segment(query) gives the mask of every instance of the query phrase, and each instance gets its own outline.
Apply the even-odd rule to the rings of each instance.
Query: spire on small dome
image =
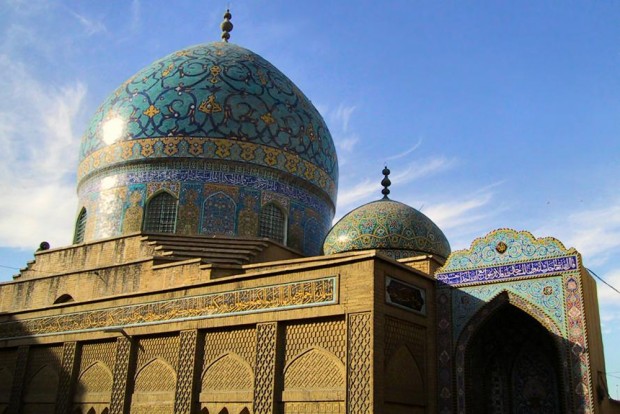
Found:
[[[228,41],[230,37],[230,33],[233,29],[233,25],[230,20],[232,16],[229,9],[227,9],[227,10],[223,17],[224,17],[224,21],[221,23],[221,27],[222,33],[221,37],[224,42],[228,42]]]
[[[387,167],[387,165],[386,164],[382,172],[384,176],[383,181],[382,179],[381,184],[384,188],[382,189],[383,199],[385,200],[389,200],[388,196],[390,192],[389,188],[388,188],[391,184],[391,182],[388,177],[390,173],[390,171]]]

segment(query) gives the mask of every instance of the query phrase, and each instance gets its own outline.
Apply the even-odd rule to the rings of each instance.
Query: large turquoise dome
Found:
[[[304,94],[280,71],[260,56],[242,47],[224,42],[216,42],[177,51],[151,64],[121,85],[100,107],[92,119],[82,141],[80,156],[79,177],[80,181],[98,170],[129,161],[162,158],[197,158],[226,159],[271,167],[290,173],[323,189],[331,198],[335,199],[338,171],[336,153],[331,136],[320,114]]]
[[[425,254],[437,255],[445,259],[449,256],[451,249],[445,236],[436,224],[421,212],[405,204],[385,198],[360,206],[349,213],[333,226],[324,242],[323,249],[325,254],[331,254],[359,250],[376,249],[396,259]]]
[[[250,237],[268,237],[308,254],[318,254],[334,214],[337,190],[338,168],[335,146],[324,120],[306,96],[280,71],[256,53],[228,42],[214,42],[177,51],[149,65],[124,83],[106,99],[94,115],[82,140],[78,173],[78,194],[80,202],[75,241],[82,242],[139,231]],[[265,222],[277,222],[276,237]],[[149,213],[150,204],[158,206],[160,213]]]

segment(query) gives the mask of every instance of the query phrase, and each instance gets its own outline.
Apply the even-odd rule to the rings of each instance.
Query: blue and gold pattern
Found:
[[[434,274],[439,283],[437,291],[438,322],[440,409],[445,410],[452,406],[451,391],[455,386],[459,413],[464,412],[464,381],[465,351],[470,337],[493,313],[507,302],[531,316],[552,333],[563,359],[568,361],[563,368],[564,382],[573,384],[571,389],[567,391],[567,412],[592,412],[593,392],[589,364],[588,341],[586,329],[583,294],[581,283],[583,269],[580,254],[573,248],[568,249],[554,237],[536,238],[529,232],[509,229],[499,229],[475,240],[469,249],[456,251],[450,255],[444,266]]]
[[[377,249],[395,258],[401,258],[424,254],[432,254],[447,258],[450,253],[450,246],[443,232],[425,215],[413,208],[402,203],[388,199],[384,199],[366,204],[354,210],[341,219],[329,232],[323,245],[324,253],[329,254],[358,250]]]
[[[539,275],[547,275],[580,269],[580,257],[574,249],[566,249],[560,241],[551,237],[535,239],[533,235],[526,231],[519,232],[509,229],[500,229],[490,233],[483,238],[478,238],[472,242],[470,249],[453,252],[443,267],[437,271],[436,278],[446,283],[453,284],[465,284],[482,283],[500,279],[529,277]]]
[[[261,208],[269,198],[286,208],[289,246],[309,255],[318,254],[334,214],[337,189],[338,165],[333,141],[321,116],[310,102],[289,79],[263,58],[244,48],[223,42],[192,47],[172,54],[152,64],[121,85],[99,108],[82,140],[78,178],[79,208],[85,207],[89,212],[85,242],[140,231],[148,200],[158,191],[167,191],[178,200],[175,233],[257,237]]]
[[[99,169],[128,161],[157,158],[182,157],[225,159],[255,163],[282,170],[314,183],[334,198],[337,183],[338,169],[335,148],[329,132],[320,114],[295,85],[281,72],[260,56],[242,47],[222,42],[192,47],[172,54],[152,64],[121,85],[99,108],[83,138],[80,157],[79,180]]]
[[[258,220],[261,206],[270,201],[276,200],[280,206],[287,206],[291,213],[287,216],[289,232],[289,246],[308,255],[319,255],[323,236],[329,231],[333,211],[330,203],[303,187],[287,183],[284,177],[259,168],[238,164],[219,164],[205,161],[180,162],[168,162],[164,168],[160,165],[121,166],[100,173],[79,188],[79,196],[90,213],[89,223],[97,223],[91,231],[87,227],[86,240],[95,240],[135,232],[141,229],[144,208],[150,195],[164,190],[178,198],[177,233],[189,235],[196,234],[258,237]],[[296,229],[302,229],[309,235],[295,234]]]

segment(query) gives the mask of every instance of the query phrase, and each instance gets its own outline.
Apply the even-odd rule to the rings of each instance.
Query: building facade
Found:
[[[606,386],[596,287],[578,252],[551,238],[536,238],[528,232],[500,229],[472,242],[470,249],[452,252],[444,233],[423,213],[389,198],[389,170],[384,169],[383,199],[358,207],[332,227],[338,180],[337,157],[330,134],[318,111],[289,79],[259,55],[227,42],[232,26],[229,13],[225,14],[223,41],[184,49],[151,64],[120,86],[98,109],[82,141],[78,181],[79,202],[72,246],[50,249],[45,245],[11,282],[0,284],[0,413],[66,413],[79,414],[166,413],[234,414],[455,413],[617,413],[620,405],[609,398]]]

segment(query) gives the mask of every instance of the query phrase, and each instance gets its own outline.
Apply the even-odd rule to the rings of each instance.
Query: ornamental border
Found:
[[[207,319],[282,310],[286,310],[337,304],[339,300],[338,291],[338,276],[332,276],[323,278],[214,293],[107,308],[20,320],[16,320],[0,323],[0,336],[3,340],[97,331],[105,329],[146,326],[165,323]],[[243,305],[238,309],[233,309],[234,305]]]
[[[535,276],[551,275],[566,272],[577,271],[579,268],[579,258],[576,254],[567,256],[557,257],[539,260],[532,260],[521,262],[473,269],[442,273],[436,274],[436,279],[444,283],[455,286],[464,286],[473,284],[497,281],[503,281],[507,279],[528,278]],[[535,269],[536,264],[541,267]],[[564,260],[564,264],[560,263]]]
[[[336,182],[328,171],[313,163],[304,159],[294,152],[266,145],[230,138],[192,137],[152,137],[114,143],[87,155],[80,163],[78,167],[78,182],[82,181],[95,171],[129,161],[142,161],[152,159],[184,158],[197,159],[230,160],[230,156],[239,156],[231,161],[245,162],[275,169],[292,174],[302,179],[307,180],[322,189],[333,198],[336,191]],[[262,154],[262,158],[256,154]]]

